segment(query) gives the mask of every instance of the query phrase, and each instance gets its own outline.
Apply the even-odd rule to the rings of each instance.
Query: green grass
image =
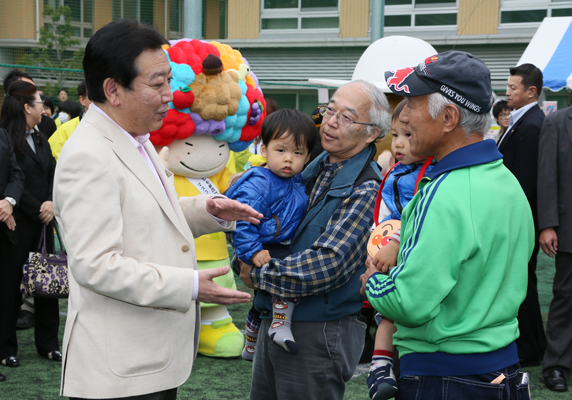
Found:
[[[44,359],[36,353],[33,340],[33,329],[18,332],[20,368],[0,367],[0,372],[7,376],[7,380],[0,383],[0,400],[51,400],[59,399],[59,391],[61,364]],[[204,400],[235,399],[248,399],[251,377],[251,363],[241,359],[225,360],[208,358],[199,355],[195,361],[191,377],[179,390],[178,400],[197,399]],[[539,258],[538,276],[539,280],[539,291],[543,316],[546,317],[552,295],[551,288],[554,271],[554,261],[541,254]],[[570,400],[570,392],[559,393],[551,392],[545,388],[541,374],[541,366],[523,369],[530,373],[532,398],[543,400]],[[348,382],[345,398],[351,400],[365,400],[369,398],[366,386],[366,375],[362,375]],[[229,306],[230,313],[239,328],[243,330],[243,322],[250,306],[249,304]],[[59,302],[61,312],[66,313],[67,301],[63,300]],[[60,339],[62,338],[65,321],[65,316],[61,316]],[[238,280],[237,284],[240,290],[252,292]]]

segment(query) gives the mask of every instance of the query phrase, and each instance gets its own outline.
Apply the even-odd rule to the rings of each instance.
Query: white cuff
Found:
[[[198,270],[194,270],[194,285],[193,289],[192,300],[196,300],[198,296],[199,284],[199,275]]]

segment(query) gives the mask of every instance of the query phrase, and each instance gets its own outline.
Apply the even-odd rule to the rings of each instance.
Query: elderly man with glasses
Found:
[[[292,255],[282,260],[275,258],[260,268],[253,268],[249,265],[241,264],[241,277],[248,286],[259,289],[255,299],[255,307],[263,313],[254,359],[250,399],[342,399],[347,381],[352,377],[362,352],[366,325],[358,319],[364,298],[360,294],[360,276],[365,269],[366,245],[373,216],[376,195],[381,180],[377,164],[371,162],[376,152],[374,141],[389,131],[389,107],[386,97],[376,86],[364,81],[355,81],[338,88],[324,111],[321,133],[321,144],[325,151],[304,170],[303,177],[310,200],[307,212],[290,244]],[[300,338],[298,355],[288,353],[272,341],[266,333],[272,320],[272,296],[286,298],[301,298],[293,315],[291,326],[294,337]]]

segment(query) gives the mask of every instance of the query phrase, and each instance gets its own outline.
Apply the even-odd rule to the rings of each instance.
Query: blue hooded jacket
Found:
[[[291,239],[305,214],[309,200],[300,174],[290,178],[282,178],[276,175],[266,168],[258,167],[253,167],[242,175],[230,188],[225,194],[229,198],[237,200],[252,207],[264,215],[259,225],[255,225],[244,221],[237,221],[236,228],[232,235],[236,253],[239,259],[247,264],[251,264],[251,260],[255,253],[263,249],[262,244],[271,243],[279,243]]]
[[[381,222],[393,219],[397,220],[401,220],[401,215],[403,210],[413,197],[415,193],[415,187],[418,176],[423,164],[422,162],[414,164],[404,165],[400,163],[390,172],[384,184],[382,191],[382,199],[392,214],[384,218]],[[426,168],[425,175],[433,169],[433,163]]]

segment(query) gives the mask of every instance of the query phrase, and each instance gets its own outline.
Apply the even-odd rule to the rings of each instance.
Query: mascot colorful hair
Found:
[[[174,96],[170,109],[161,129],[151,133],[150,139],[155,146],[164,146],[169,144],[175,139],[185,139],[192,135],[212,135],[215,140],[228,142],[230,149],[236,152],[246,149],[255,137],[259,135],[262,123],[266,115],[266,104],[256,77],[239,51],[233,49],[229,46],[215,41],[209,43],[195,39],[184,39],[172,42],[165,50],[172,68],[173,76],[171,87]]]
[[[213,195],[226,190],[231,173],[226,167],[231,150],[238,152],[244,150],[259,134],[266,115],[266,104],[256,77],[251,71],[248,64],[238,51],[217,42],[184,39],[172,42],[164,48],[172,69],[171,89],[173,93],[173,101],[160,129],[151,133],[150,141],[157,147],[163,147],[160,154],[168,169],[174,173],[175,188],[179,196]],[[244,337],[234,324],[225,306],[201,303],[201,330],[198,349],[198,353],[212,357],[228,358],[240,356],[244,342]],[[226,240],[222,232],[195,238],[198,269],[209,269],[230,264]],[[231,271],[225,275],[214,279],[222,287],[237,288]]]

